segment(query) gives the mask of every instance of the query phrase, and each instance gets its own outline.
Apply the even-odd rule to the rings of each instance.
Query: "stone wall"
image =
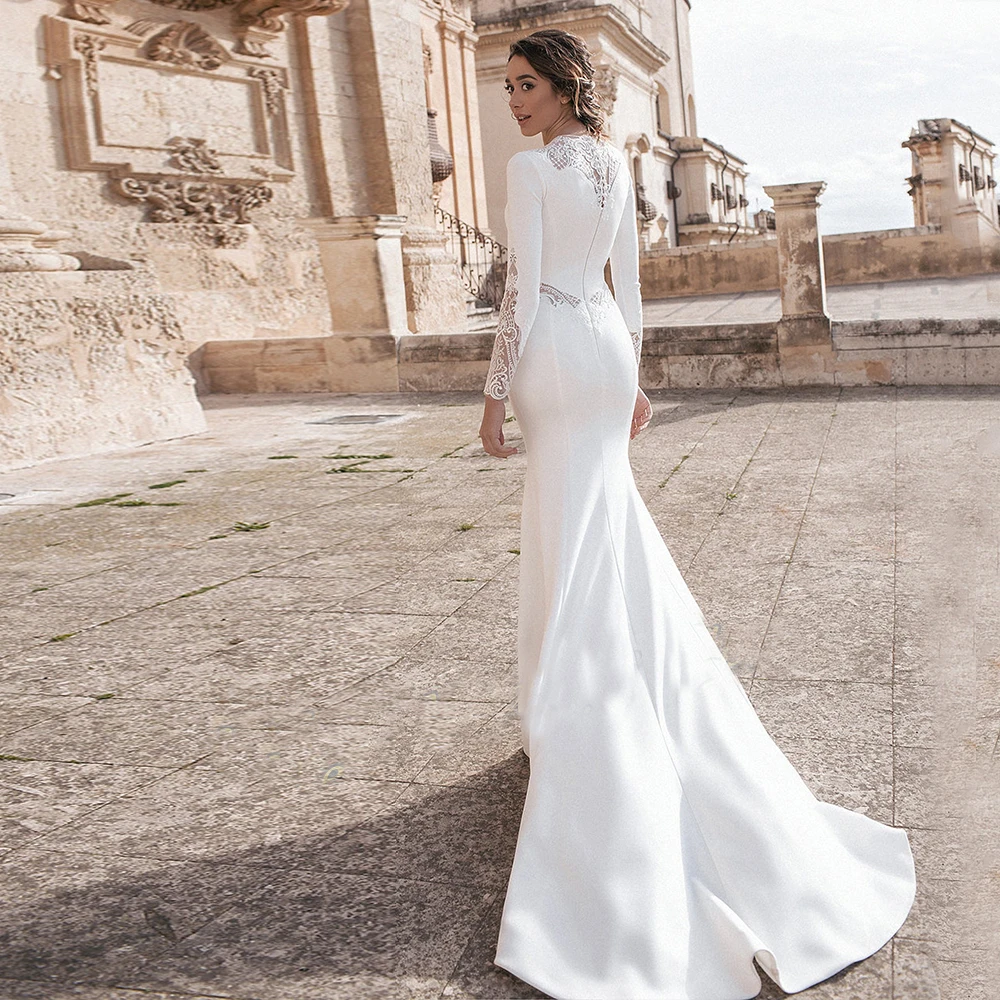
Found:
[[[732,244],[721,243],[699,246],[657,249],[643,253],[640,258],[640,280],[643,297],[648,300],[681,296],[772,290],[779,288],[777,240],[760,238]]]
[[[1000,385],[1000,320],[876,320],[868,321],[832,322],[833,355],[828,364],[804,382],[797,360],[790,367],[780,348],[778,322],[645,328],[639,382],[644,389],[675,388],[764,387],[809,384],[854,385]],[[482,390],[493,338],[483,332],[457,337],[403,337],[399,344],[400,388],[411,391]]]
[[[63,259],[84,262],[78,271],[41,272],[5,238],[0,263],[0,467],[8,467],[202,431],[205,425],[186,358],[205,341],[313,336],[330,333],[328,294],[316,240],[299,223],[314,212],[302,132],[296,126],[295,58],[284,33],[240,34],[229,9],[190,11],[138,0],[85,4],[41,0],[5,7],[0,84],[5,95],[0,142],[0,231],[42,225],[54,233]],[[254,44],[273,46],[268,57],[250,54]]]
[[[5,7],[1,84],[5,98],[0,143],[16,202],[10,207],[70,234],[60,247],[143,263],[153,281],[173,296],[186,337],[193,342],[251,336],[299,336],[330,331],[327,296],[316,243],[295,221],[314,214],[303,164],[307,154],[295,122],[294,92],[284,67],[293,61],[286,36],[270,42],[270,61],[235,54],[217,70],[175,69],[177,62],[144,58],[157,32],[181,20],[201,28],[207,37],[234,45],[229,11],[179,11],[137,0],[106,7],[111,24],[102,25],[61,17],[68,5],[47,0]],[[213,224],[207,212],[178,215],[178,221],[151,221],[157,200],[122,196],[117,179],[129,173],[169,171],[168,157],[158,152],[143,162],[139,151],[143,145],[159,145],[176,135],[207,139],[226,175],[253,173],[271,189],[271,199],[246,212],[247,225]],[[285,104],[269,128],[255,121],[257,99]],[[248,71],[273,64],[278,90],[268,97],[266,78],[247,77]],[[81,39],[97,39],[93,57],[83,56]],[[225,216],[224,198],[206,199],[211,203]],[[143,35],[126,26],[153,22]],[[122,53],[134,54],[129,62],[118,61]],[[256,153],[270,144],[272,156]],[[84,77],[81,91],[73,74]]]
[[[264,392],[282,384],[285,360],[310,387],[396,388],[396,365],[375,363],[402,333],[465,331],[465,297],[454,257],[434,220],[419,0],[222,0],[209,4],[162,0],[38,0],[5,8],[0,83],[6,100],[0,127],[0,465],[6,467],[202,430],[195,388],[246,384],[242,369],[250,358],[262,362],[248,382]],[[328,380],[324,381],[302,360],[322,355]]]
[[[1000,240],[990,246],[960,245],[950,236],[937,230],[934,225],[907,229],[830,235],[823,237],[827,284],[841,285],[930,278],[943,278],[1000,272]]]
[[[23,466],[54,456],[84,454],[204,431],[206,422],[194,391],[194,379],[184,363],[191,346],[185,337],[178,306],[183,297],[163,292],[150,271],[80,271],[0,275],[0,471]]]
[[[827,285],[860,284],[928,278],[943,278],[1000,272],[1000,242],[991,246],[960,246],[932,225],[917,228],[828,235],[822,238]],[[775,290],[779,288],[777,239],[759,238],[739,243],[650,250],[641,256],[640,270],[643,298],[654,299],[684,296]]]

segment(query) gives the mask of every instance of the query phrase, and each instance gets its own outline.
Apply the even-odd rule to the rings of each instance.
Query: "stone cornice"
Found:
[[[525,32],[549,25],[571,26],[575,34],[590,29],[608,31],[617,47],[646,72],[653,74],[667,64],[671,57],[641,34],[618,8],[605,4],[595,5],[579,0],[580,6],[557,3],[545,3],[517,11],[515,16],[503,15],[475,21],[479,39],[478,49],[486,54],[491,49],[501,48],[505,51],[514,40],[523,36]]]

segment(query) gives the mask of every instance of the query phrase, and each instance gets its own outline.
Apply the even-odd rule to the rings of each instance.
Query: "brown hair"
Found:
[[[606,123],[607,115],[595,91],[594,74],[589,52],[582,38],[560,29],[545,27],[511,44],[508,60],[515,55],[523,56],[541,76],[548,80],[556,92],[569,97],[574,115],[592,135],[598,138],[608,138]]]

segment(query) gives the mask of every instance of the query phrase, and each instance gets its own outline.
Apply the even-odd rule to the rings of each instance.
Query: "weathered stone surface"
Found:
[[[0,775],[10,800],[0,832],[0,932],[8,935],[0,994],[21,1000],[125,1000],[125,991],[327,999],[375,995],[524,997],[538,995],[490,961],[528,774],[515,711],[518,517],[523,457],[504,463],[485,457],[476,436],[482,403],[479,392],[205,397],[208,432],[137,449],[0,473],[0,536],[8,566],[0,590],[4,668],[0,683]],[[918,875],[917,904],[892,945],[809,992],[838,1000],[991,1000],[997,883],[995,750],[1000,736],[998,522],[991,503],[1000,483],[1000,396],[990,387],[816,388],[653,392],[654,420],[629,446],[637,483],[717,642],[775,740],[819,797],[909,829]],[[177,507],[75,505],[118,495],[182,503]],[[378,414],[391,418],[371,423],[314,423]],[[236,521],[268,525],[238,532]]]

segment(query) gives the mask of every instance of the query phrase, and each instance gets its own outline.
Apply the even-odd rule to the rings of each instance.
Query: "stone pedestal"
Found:
[[[318,242],[328,290],[333,335],[326,344],[339,384],[330,391],[398,391],[398,379],[395,344],[407,331],[407,289],[405,284],[401,240],[405,217],[398,215],[338,216],[330,220],[311,220],[308,224]]]
[[[822,245],[818,227],[818,196],[825,190],[826,182],[819,181],[767,186],[763,189],[774,202],[778,243],[778,261],[782,316],[778,326],[778,346],[782,379],[785,384],[814,384],[834,381],[834,358],[830,318],[827,311]]]
[[[409,224],[403,237],[402,246],[407,313],[410,330],[415,333],[446,334],[460,334],[468,332],[465,293],[454,254],[448,249],[448,237],[438,230]]]

